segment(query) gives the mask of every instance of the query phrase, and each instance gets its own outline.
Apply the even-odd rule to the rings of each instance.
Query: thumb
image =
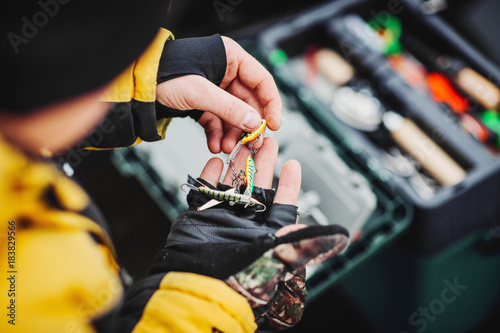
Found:
[[[256,110],[246,103],[222,89],[203,77],[196,75],[188,75],[161,83],[157,87],[157,100],[164,105],[181,110],[195,109],[209,112],[214,114],[227,123],[242,130],[249,132],[257,129],[261,122],[261,116]]]

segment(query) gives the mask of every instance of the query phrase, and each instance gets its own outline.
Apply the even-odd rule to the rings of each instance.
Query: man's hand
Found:
[[[207,138],[208,147],[212,153],[218,153],[222,151],[229,154],[241,136],[242,131],[252,131],[259,126],[262,118],[266,119],[268,128],[272,130],[279,130],[281,121],[282,104],[277,87],[271,74],[254,58],[249,54],[238,44],[230,38],[222,37],[226,52],[227,64],[225,75],[219,87],[203,77],[198,75],[188,75],[175,78],[161,83],[157,85],[157,101],[166,106],[180,110],[190,110],[195,109],[205,111],[198,122],[204,127]],[[256,148],[260,147],[262,141],[253,146]]]
[[[297,224],[298,210],[296,205],[301,183],[301,169],[298,161],[288,161],[283,167],[276,193],[271,190],[279,146],[273,138],[266,138],[255,157],[256,172],[253,197],[266,206],[266,210],[258,212],[262,207],[246,207],[236,204],[232,206],[226,202],[202,211],[196,209],[211,199],[193,189],[188,196],[189,210],[178,217],[172,224],[166,246],[159,254],[151,270],[152,274],[180,271],[196,273],[220,279],[246,298],[254,311],[257,324],[264,329],[279,329],[291,327],[300,320],[304,307],[306,295],[305,286],[305,265],[326,260],[341,252],[348,244],[348,233],[344,228],[334,225],[308,227],[302,224]],[[200,186],[201,182],[222,191],[231,187],[233,175],[230,169],[219,184],[223,170],[223,162],[217,158],[212,158],[206,165],[195,187]],[[233,164],[236,170],[243,170],[249,151],[247,147],[243,147]]]

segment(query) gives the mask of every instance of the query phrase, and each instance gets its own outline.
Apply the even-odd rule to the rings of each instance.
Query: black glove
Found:
[[[305,300],[305,273],[304,266],[309,263],[326,260],[342,251],[348,245],[348,231],[337,225],[307,227],[292,231],[297,220],[297,206],[273,203],[274,191],[255,187],[253,197],[266,206],[265,212],[257,212],[261,207],[245,207],[241,205],[231,205],[226,202],[202,212],[196,209],[211,199],[203,194],[193,190],[188,195],[189,210],[178,217],[173,223],[164,249],[160,251],[150,273],[155,274],[176,271],[192,272],[221,279],[247,299],[252,307],[260,328],[285,328],[293,326],[301,317]],[[187,181],[194,186],[204,185],[213,188],[210,184],[201,179],[195,180],[191,178]],[[216,189],[226,191],[230,186],[219,184]]]

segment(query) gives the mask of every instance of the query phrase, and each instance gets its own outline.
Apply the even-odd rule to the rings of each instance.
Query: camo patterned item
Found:
[[[303,313],[306,296],[305,278],[306,276],[305,267],[303,266],[290,274],[283,261],[276,258],[273,250],[269,250],[261,257],[248,267],[235,275],[228,278],[225,282],[231,287],[246,298],[250,305],[255,309],[256,321],[262,323],[259,328],[285,329],[294,326],[301,318]],[[266,311],[262,314],[256,308],[260,307],[269,303],[274,297],[275,299]],[[278,283],[285,280],[284,288],[278,295],[274,295],[277,291]]]
[[[306,271],[304,266],[295,271],[293,277],[286,282],[283,291],[279,294],[277,298],[271,305],[268,312],[265,314],[267,325],[275,329],[286,329],[295,326],[301,319],[304,309],[307,294],[306,287]]]
[[[252,308],[268,304],[273,297],[277,289],[278,282],[282,281],[287,271],[285,264],[280,260],[273,256],[274,251],[272,248],[249,266],[234,275],[229,277],[225,282],[231,287],[246,298]]]
[[[236,291],[245,297],[254,310],[256,321],[261,329],[285,329],[293,326],[302,318],[306,296],[305,276],[306,278],[305,263],[316,263],[328,259],[342,251],[348,243],[348,237],[344,235],[327,235],[306,239],[291,243],[282,244],[265,252],[266,253],[244,269],[226,279],[225,282]]]

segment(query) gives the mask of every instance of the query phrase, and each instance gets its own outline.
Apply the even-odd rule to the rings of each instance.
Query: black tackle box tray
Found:
[[[410,0],[396,1],[338,0],[317,7],[286,22],[280,22],[266,29],[258,37],[259,50],[263,60],[269,67],[271,72],[284,88],[300,100],[308,117],[332,137],[336,138],[369,167],[370,171],[390,179],[387,183],[397,193],[401,193],[414,209],[414,215],[409,229],[407,241],[410,246],[421,253],[435,253],[473,231],[488,227],[500,219],[500,206],[496,203],[500,195],[498,189],[500,185],[500,161],[498,151],[487,147],[475,137],[464,132],[447,110],[409,85],[388,65],[386,56],[370,49],[354,34],[342,25],[342,18],[354,13],[365,19],[378,15],[394,15],[402,22],[403,30],[410,31],[435,48],[458,57],[493,82],[500,82],[500,70],[456,32],[448,23],[439,17],[424,12],[419,1]],[[387,109],[396,111],[414,122],[457,163],[465,170],[467,176],[459,183],[452,186],[435,186],[432,198],[423,198],[406,178],[392,171],[387,167],[384,146],[365,133],[348,125],[333,112],[331,104],[320,99],[315,91],[307,85],[304,78],[293,65],[294,59],[303,57],[311,44],[336,50],[354,67],[359,78],[368,82],[380,100],[387,105]]]

